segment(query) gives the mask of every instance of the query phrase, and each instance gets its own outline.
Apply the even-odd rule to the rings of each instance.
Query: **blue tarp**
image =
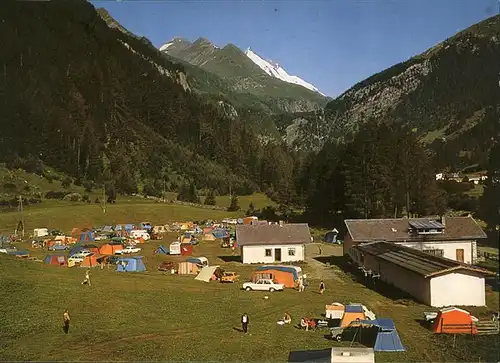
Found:
[[[146,271],[146,268],[141,256],[136,256],[138,257],[119,258],[117,262],[117,271],[120,272],[141,272]]]
[[[160,245],[156,251],[155,249],[155,254],[169,254],[169,249],[168,249],[162,245]]]
[[[111,226],[104,226],[102,230],[104,232],[113,232],[113,227]]]
[[[150,224],[140,223],[139,225],[139,229],[143,229],[149,231],[153,228],[152,227]]]
[[[298,280],[298,274],[296,269],[291,267],[282,266],[264,265],[266,266],[261,266],[257,268],[257,271],[268,270],[276,270],[285,272],[292,273],[294,277],[294,280]]]
[[[18,255],[20,256],[25,255],[29,255],[29,251],[11,251],[13,252],[8,252],[9,255]]]
[[[345,306],[345,312],[354,313],[363,313],[364,311],[362,306],[360,305],[353,304],[349,304]]]
[[[116,231],[121,231],[122,230],[122,226],[120,225],[116,225],[114,229]]]
[[[395,325],[392,319],[386,318],[381,318],[373,320],[363,320],[358,323],[360,324],[371,325],[379,329],[374,347],[374,351],[378,352],[382,351],[389,352],[398,352],[405,351],[405,349],[396,330]]]
[[[134,225],[132,224],[125,224],[124,228],[126,231],[130,231],[134,229]]]

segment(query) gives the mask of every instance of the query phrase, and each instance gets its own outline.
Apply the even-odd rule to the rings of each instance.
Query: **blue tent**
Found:
[[[241,225],[242,224],[244,224],[244,220],[242,218],[238,218],[240,219],[237,219],[237,223]]]
[[[405,349],[396,330],[395,325],[392,319],[388,318],[379,318],[374,320],[363,320],[359,321],[359,324],[366,325],[370,325],[374,327],[378,328],[378,331],[374,347],[374,351],[379,352],[383,351],[386,352],[400,352],[405,351]]]
[[[134,229],[134,225],[132,224],[126,224],[124,227],[124,228],[126,231],[130,231]]]
[[[141,256],[136,256],[138,257],[132,257],[122,258],[118,259],[117,264],[117,271],[120,272],[141,272],[146,271],[146,268]]]
[[[148,231],[152,230],[152,226],[148,223],[142,223],[142,221],[139,225],[139,229],[147,230]]]
[[[161,245],[157,248],[159,249],[156,249],[154,253],[157,254],[169,254],[169,249],[168,249],[162,245]]]
[[[83,245],[80,243],[78,243],[74,245],[69,252],[69,255],[70,257],[84,249]]]
[[[338,232],[335,228],[335,230],[330,231],[325,234],[323,238],[323,241],[329,243],[336,243],[337,241]]]
[[[120,225],[116,225],[114,229],[116,231],[121,231],[122,230],[122,226]]]
[[[220,239],[230,236],[229,235],[227,231],[228,230],[220,229],[214,229],[212,232],[215,238]]]
[[[80,242],[95,241],[93,232],[91,231],[85,231],[80,234],[80,238],[79,240]]]
[[[257,267],[257,271],[268,270],[276,270],[285,272],[292,273],[294,277],[294,280],[298,280],[298,274],[296,269],[292,267],[280,266],[269,265],[265,265],[263,266]]]
[[[102,230],[102,232],[113,232],[113,227],[111,226],[104,226]]]

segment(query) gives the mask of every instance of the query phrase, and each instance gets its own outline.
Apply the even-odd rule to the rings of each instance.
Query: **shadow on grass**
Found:
[[[384,282],[379,279],[374,279],[365,275],[349,257],[345,256],[337,256],[333,255],[331,256],[320,256],[313,258],[316,260],[327,265],[336,266],[340,269],[353,280],[378,293],[394,301],[399,300],[402,304],[406,305],[410,302],[416,302],[412,296],[396,287]]]
[[[229,255],[225,256],[219,256],[217,257],[227,263],[230,262],[242,262],[241,257],[241,256],[232,255]]]
[[[430,331],[430,330],[432,326],[432,322],[428,321],[427,321],[424,319],[415,319],[415,322],[419,323],[419,325],[426,329]]]
[[[243,333],[244,332],[243,329],[235,327],[233,327],[233,330]]]

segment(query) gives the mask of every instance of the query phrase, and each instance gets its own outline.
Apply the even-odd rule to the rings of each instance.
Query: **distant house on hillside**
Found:
[[[477,254],[477,241],[487,238],[486,234],[472,217],[443,217],[438,220],[427,218],[373,219],[357,219],[345,220],[347,231],[344,241],[344,254],[349,254],[349,249],[358,244],[381,241],[393,243],[417,249],[430,254],[470,264],[476,263]]]
[[[411,295],[421,302],[434,307],[455,306],[485,306],[485,277],[495,276],[495,273],[487,270],[441,257],[430,255],[419,250],[388,242],[371,242],[355,245],[349,249],[349,254],[353,260],[369,276],[376,276],[386,283],[390,284]]]
[[[304,261],[305,257],[305,245],[311,242],[312,238],[307,224],[285,224],[281,223],[272,225],[267,224],[257,225],[238,225],[236,228],[236,237],[237,243],[241,248],[241,252],[242,262],[246,264],[253,263],[274,263]]]

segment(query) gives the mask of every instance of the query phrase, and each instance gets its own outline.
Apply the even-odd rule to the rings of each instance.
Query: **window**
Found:
[[[272,255],[272,249],[265,249],[265,256],[267,257],[271,257]]]
[[[288,251],[288,255],[291,256],[295,256],[296,251],[295,248],[289,248]]]
[[[428,250],[423,250],[423,252],[436,256],[443,257],[444,253],[444,250],[442,249],[426,249]]]

